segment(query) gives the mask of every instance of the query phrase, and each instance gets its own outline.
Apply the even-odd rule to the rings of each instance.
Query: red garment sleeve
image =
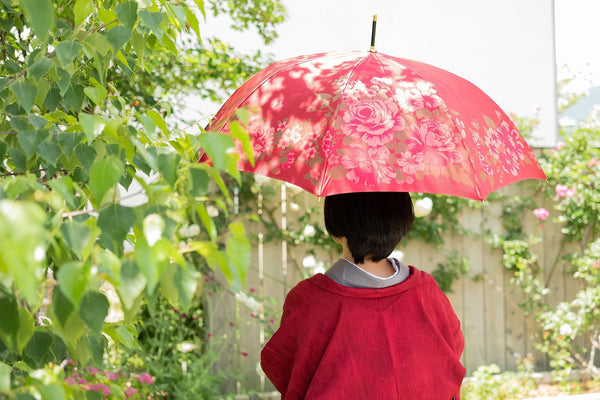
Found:
[[[292,374],[295,344],[295,338],[293,334],[297,331],[296,325],[298,320],[297,316],[302,313],[299,309],[301,308],[302,300],[297,287],[289,292],[285,298],[280,326],[277,332],[265,346],[261,352],[261,366],[266,375],[276,388],[282,395],[284,400]]]

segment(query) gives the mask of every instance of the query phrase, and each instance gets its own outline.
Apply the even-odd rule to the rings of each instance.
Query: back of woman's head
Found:
[[[410,231],[414,218],[413,205],[409,194],[404,192],[361,192],[326,196],[324,206],[324,218],[327,231],[334,237],[345,237],[348,242],[348,246],[356,263],[363,263],[366,258],[376,261],[384,259],[392,252],[403,237]]]

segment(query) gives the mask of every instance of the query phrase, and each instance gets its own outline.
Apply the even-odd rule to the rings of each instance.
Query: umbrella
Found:
[[[514,182],[531,178],[546,179],[532,151],[511,120],[494,101],[472,83],[452,73],[428,64],[378,53],[372,46],[370,51],[335,52],[304,55],[273,63],[250,78],[227,100],[206,129],[212,131],[228,133],[228,123],[236,118],[236,111],[242,107],[250,110],[247,128],[253,147],[255,163],[251,164],[239,144],[235,149],[240,155],[238,169],[288,182],[319,196],[353,192],[384,191],[397,191],[446,194],[482,200],[491,192]]]

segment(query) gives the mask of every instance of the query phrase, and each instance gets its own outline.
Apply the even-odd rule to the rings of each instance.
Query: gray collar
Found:
[[[378,277],[364,270],[353,263],[345,259],[341,259],[336,262],[326,271],[325,275],[332,279],[337,283],[344,286],[359,288],[382,288],[398,284],[406,279],[409,274],[409,268],[395,259],[391,258],[387,260],[392,263],[396,271],[392,276],[384,278]]]

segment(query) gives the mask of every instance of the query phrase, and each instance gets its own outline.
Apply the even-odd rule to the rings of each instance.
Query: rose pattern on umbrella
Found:
[[[346,178],[353,182],[373,187],[383,183],[389,183],[394,179],[396,175],[393,168],[389,166],[389,161],[391,153],[387,147],[369,147],[358,144],[352,144],[346,149],[350,152],[343,156],[341,162],[343,167],[346,168]]]
[[[369,99],[365,99],[357,103],[350,105],[349,109],[343,116],[342,132],[351,137],[359,138],[371,146],[376,146],[383,145],[392,140],[396,131],[400,131],[404,129],[404,121],[399,112],[399,107],[391,100]]]

